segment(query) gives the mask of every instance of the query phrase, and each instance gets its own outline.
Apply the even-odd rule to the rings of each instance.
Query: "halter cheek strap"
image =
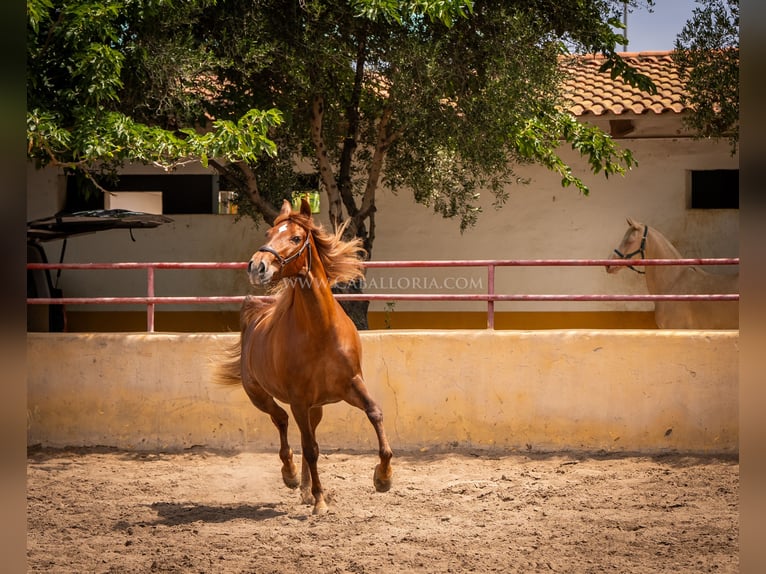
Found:
[[[310,233],[307,232],[306,239],[303,245],[294,253],[284,259],[275,249],[265,245],[256,250],[259,252],[266,252],[272,254],[280,264],[280,267],[284,268],[288,264],[299,257],[308,248],[307,274],[311,269],[311,256]]]
[[[631,259],[635,256],[639,254],[641,255],[641,259],[645,259],[645,251],[648,228],[649,226],[645,225],[642,238],[640,245],[638,249],[630,253],[624,254],[617,249],[614,249],[614,253],[618,255],[622,259]],[[626,266],[635,272],[639,274],[645,274],[645,271],[640,271],[636,269],[631,265]]]

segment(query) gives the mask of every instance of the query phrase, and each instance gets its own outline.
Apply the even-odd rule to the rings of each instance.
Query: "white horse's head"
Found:
[[[644,224],[627,217],[628,227],[618,247],[610,254],[609,259],[631,259],[638,256],[645,258],[646,239],[648,227]],[[620,271],[625,265],[606,265],[606,271],[611,274]]]

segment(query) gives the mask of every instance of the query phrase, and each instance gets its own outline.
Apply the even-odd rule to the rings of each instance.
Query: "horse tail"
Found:
[[[241,367],[241,355],[245,333],[250,325],[259,321],[271,304],[248,296],[244,301],[240,311],[240,336],[237,342],[224,349],[220,361],[215,366],[213,380],[216,384],[229,386],[242,384]]]
[[[236,343],[229,346],[224,350],[220,361],[215,364],[213,382],[217,384],[226,386],[239,385],[242,383],[241,374],[241,335],[240,338]]]

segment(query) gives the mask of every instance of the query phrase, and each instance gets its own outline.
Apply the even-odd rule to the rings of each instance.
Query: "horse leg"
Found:
[[[302,501],[306,504],[313,505],[315,501],[311,488],[312,482],[309,466],[305,458],[306,457],[302,457],[302,463],[300,488]],[[323,416],[323,408],[320,406],[314,406],[309,411],[309,418],[313,436],[316,437],[316,429]]]
[[[273,423],[278,429],[280,441],[280,445],[279,456],[282,462],[282,467],[281,472],[285,485],[292,489],[296,488],[299,484],[296,467],[293,461],[293,453],[288,442],[288,425],[289,417],[286,411],[277,404],[272,397],[265,392],[259,385],[251,383],[243,385],[246,392],[251,401],[257,408],[270,416]]]
[[[328,509],[323,490],[319,478],[317,465],[319,450],[315,437],[315,428],[322,416],[321,407],[307,407],[291,405],[291,409],[297,425],[300,429],[303,461],[302,466],[302,483],[301,488],[303,495],[304,502],[311,503],[310,499],[306,493],[308,489],[308,480],[310,477],[311,485],[310,493],[313,497],[313,514],[325,514]]]
[[[390,463],[393,453],[390,447],[383,424],[383,414],[381,409],[370,395],[361,375],[356,375],[352,380],[350,396],[346,398],[346,402],[364,411],[375,430],[378,439],[380,463],[375,467],[374,476],[374,486],[378,492],[386,492],[391,488],[392,480],[392,468]]]

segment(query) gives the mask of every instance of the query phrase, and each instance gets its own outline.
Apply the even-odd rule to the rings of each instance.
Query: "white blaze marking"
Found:
[[[278,232],[281,232],[279,233],[286,231],[287,227],[287,223],[283,224],[278,228]]]

